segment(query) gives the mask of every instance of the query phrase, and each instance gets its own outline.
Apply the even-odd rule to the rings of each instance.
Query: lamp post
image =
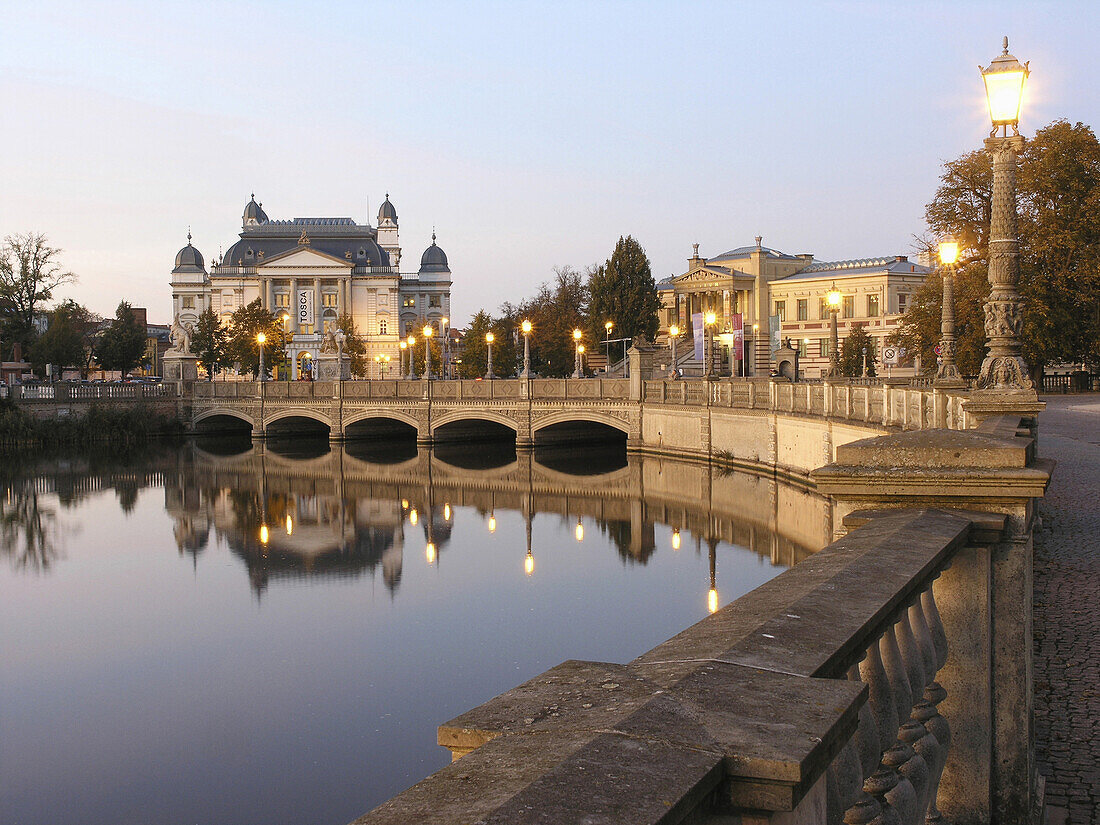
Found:
[[[578,379],[582,377],[581,362],[581,346],[580,342],[583,334],[579,328],[575,328],[572,333],[575,346],[575,370],[572,377]]]
[[[984,306],[988,353],[984,359],[976,385],[979,390],[1036,391],[1027,366],[1021,355],[1022,314],[1020,296],[1017,290],[1019,275],[1017,214],[1016,209],[1016,176],[1017,154],[1023,147],[1024,141],[1018,130],[1019,116],[1025,82],[1029,74],[1028,63],[1022,64],[1008,52],[1008,38],[1004,37],[1003,52],[981,71],[993,128],[984,144],[992,157],[993,182],[988,274],[991,290]],[[1011,136],[1006,133],[1010,124],[1014,130]]]
[[[708,379],[712,377],[713,369],[714,351],[713,330],[717,320],[715,312],[707,312],[704,317],[708,338],[708,351],[706,354],[705,374]]]
[[[444,317],[440,319],[441,335],[441,355],[442,359],[441,372],[441,376],[444,380],[450,377],[449,344],[446,328],[449,322],[449,317]]]
[[[586,349],[584,343],[578,345],[578,350],[580,369],[580,373],[583,378],[585,370],[584,363],[584,356]]]
[[[424,325],[422,332],[424,337],[425,351],[425,369],[424,376],[425,380],[431,380],[431,355],[430,348],[431,338],[434,332],[433,328],[429,325]]]
[[[521,330],[523,335],[524,341],[523,372],[522,370],[521,377],[526,379],[530,377],[530,354],[529,341],[532,328],[532,324],[528,319],[521,322]]]
[[[407,343],[409,355],[409,369],[408,378],[414,381],[417,377],[415,370],[415,349],[416,339],[414,335],[409,335],[407,339]]]
[[[408,348],[408,343],[403,339],[399,344],[399,376],[405,376],[405,355]]]
[[[337,381],[343,382],[343,363],[342,359],[343,353],[343,347],[347,336],[341,328],[337,328],[334,334],[338,350],[338,357],[337,364],[338,370]]]
[[[671,353],[670,378],[675,378],[677,371],[677,355],[676,353],[677,339],[680,333],[679,326],[674,324],[669,327],[668,334],[669,338]]]
[[[826,295],[826,299],[830,312],[831,321],[830,332],[830,342],[829,365],[827,373],[827,377],[839,377],[841,373],[838,334],[838,322],[837,317],[842,298],[841,294],[837,288],[834,281]]]
[[[958,386],[963,384],[962,378],[955,361],[956,347],[953,290],[953,269],[958,257],[958,242],[946,241],[939,244],[940,263],[944,266],[943,279],[941,321],[940,359],[933,384],[937,386]]]
[[[259,351],[259,379],[262,383],[265,379],[264,358],[264,346],[266,342],[266,336],[263,332],[259,332],[256,337]]]
[[[495,339],[494,334],[490,331],[485,334],[485,340],[487,344],[487,371],[485,377],[487,379],[492,379],[495,377],[493,373],[492,350],[492,346]]]
[[[867,350],[866,345],[862,349],[862,377],[868,377]]]
[[[385,381],[385,374],[388,367],[390,361],[392,360],[390,355],[385,354],[380,357],[381,378]]]
[[[284,372],[288,381],[290,377],[289,360],[290,356],[287,350],[288,336],[287,326],[290,316],[288,312],[284,311],[279,316],[282,323],[282,342],[284,357],[284,363],[282,371]]]
[[[610,356],[609,352],[610,348],[610,334],[614,325],[612,321],[609,320],[604,323],[605,331],[605,343],[606,367],[608,370],[610,366]]]

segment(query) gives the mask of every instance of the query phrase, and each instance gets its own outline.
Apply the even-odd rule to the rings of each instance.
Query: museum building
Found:
[[[389,356],[393,364],[399,364],[401,339],[428,324],[440,330],[449,319],[451,276],[447,256],[432,233],[432,243],[423,252],[417,272],[402,272],[397,211],[387,195],[378,212],[377,227],[345,217],[317,217],[271,220],[253,195],[243,211],[240,238],[206,271],[202,254],[190,242],[178,252],[172,272],[173,316],[183,325],[193,329],[201,312],[209,305],[225,324],[236,309],[259,298],[265,308],[282,318],[287,328],[292,381],[311,372],[311,363],[320,353],[324,333],[334,326],[339,315],[349,314],[367,347],[365,355],[373,366],[375,356]]]

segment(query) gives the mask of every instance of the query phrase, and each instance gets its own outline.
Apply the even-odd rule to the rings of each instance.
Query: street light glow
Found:
[[[523,334],[525,335],[529,334],[532,330],[532,323],[528,320],[524,320],[521,324],[521,329]]]
[[[431,338],[434,333],[433,328],[429,325],[425,325],[422,331],[425,338]]]
[[[834,282],[833,282],[831,287],[826,296],[827,302],[830,307],[836,307],[840,305],[842,297]]]
[[[958,243],[953,241],[944,241],[939,244],[939,254],[942,264],[949,266],[954,264],[957,260],[958,256]]]
[[[677,337],[680,333],[680,328],[675,324],[670,326],[669,331],[669,335],[672,337]]]
[[[491,332],[487,332],[485,335],[486,342],[490,344],[494,342],[495,338],[494,334]]]
[[[605,329],[608,333],[609,334],[614,325],[612,321],[607,321],[604,326],[605,326]]]
[[[575,328],[572,333],[574,341],[579,341],[582,337],[582,333],[580,329]]]
[[[263,332],[257,333],[257,340],[258,344],[262,345],[266,343],[266,336]]]
[[[1011,125],[1014,127],[1018,125],[1025,81],[1029,75],[1028,63],[1020,64],[1016,58],[1008,53],[1008,37],[1003,39],[1003,52],[993,60],[987,68],[980,70],[983,78],[991,121],[994,127]]]
[[[712,614],[717,612],[719,605],[718,596],[718,592],[716,588],[713,587],[708,590],[708,611]]]
[[[705,323],[708,325],[714,325],[717,319],[715,312],[707,312],[705,316]]]

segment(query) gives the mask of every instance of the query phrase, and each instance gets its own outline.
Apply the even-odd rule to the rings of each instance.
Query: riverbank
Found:
[[[153,439],[181,437],[184,433],[184,427],[176,417],[155,411],[143,404],[121,407],[91,404],[85,415],[41,419],[29,414],[11,401],[0,399],[0,451],[15,452],[55,447],[80,447],[98,444],[129,447]]]

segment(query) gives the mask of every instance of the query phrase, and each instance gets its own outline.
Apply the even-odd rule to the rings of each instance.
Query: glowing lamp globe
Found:
[[[716,314],[713,312],[708,312],[705,316],[705,323],[708,325],[712,325],[716,323]]]
[[[257,336],[257,342],[262,345],[266,343],[266,335],[261,331]]]
[[[939,244],[939,256],[942,264],[949,266],[954,264],[958,258],[958,242],[946,241]]]
[[[423,334],[426,339],[431,337],[434,333],[434,329],[430,326],[426,325],[422,331]]]
[[[680,330],[678,325],[671,325],[669,329],[669,335],[672,337],[676,337],[680,334]]]
[[[582,337],[582,333],[580,329],[574,329],[572,334],[575,341],[579,341]]]
[[[524,320],[521,324],[521,329],[523,334],[525,335],[529,334],[532,330],[532,323],[528,320]]]
[[[495,338],[494,334],[492,332],[488,332],[485,336],[486,342],[490,344],[494,342]]]
[[[831,307],[838,307],[841,303],[842,297],[834,282],[826,295],[827,304]]]
[[[1029,74],[1028,63],[1022,64],[1008,52],[1008,37],[1003,39],[1003,52],[993,60],[989,66],[980,70],[983,78],[991,121],[994,127],[1011,125],[1015,128],[1018,124],[1025,82]]]

